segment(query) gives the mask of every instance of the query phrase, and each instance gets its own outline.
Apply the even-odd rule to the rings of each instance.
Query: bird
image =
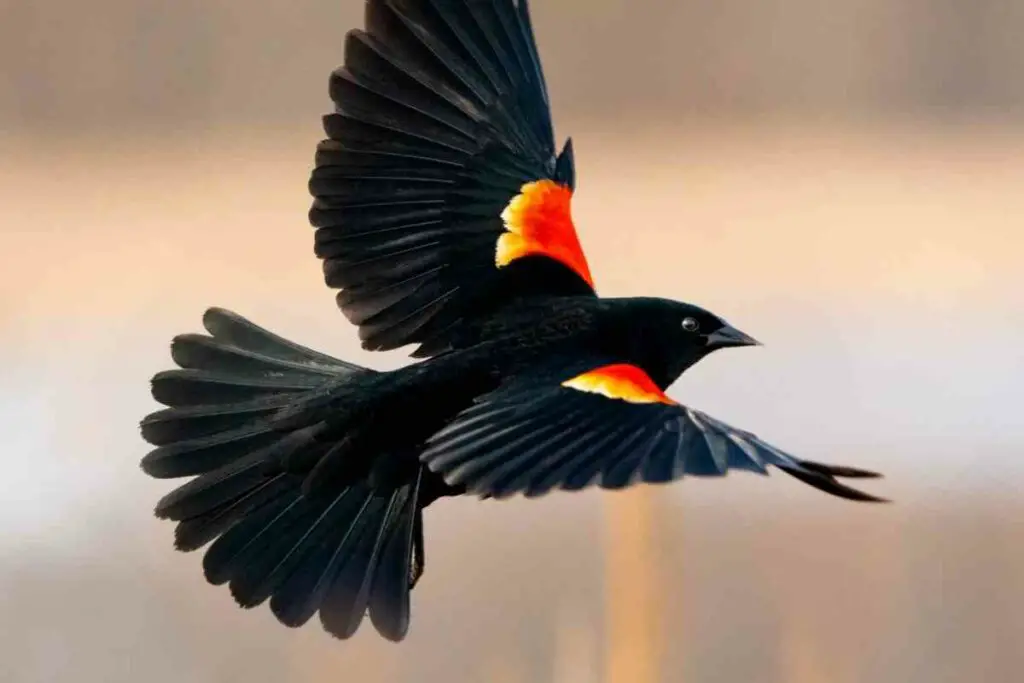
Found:
[[[452,495],[498,500],[593,488],[613,490],[692,477],[720,477],[735,469],[766,475],[772,467],[827,493],[856,501],[884,501],[839,481],[882,476],[870,471],[804,460],[672,398],[665,392],[688,369],[719,349],[758,346],[755,339],[703,307],[661,297],[599,297],[570,212],[577,177],[572,139],[556,146],[549,99],[527,0],[367,0],[364,25],[345,34],[343,63],[330,74],[328,91],[334,109],[326,114],[309,181],[313,249],[342,314],[356,327],[364,350],[383,351],[413,347],[408,365],[384,372],[359,366],[294,343],[225,308],[209,308],[202,317],[204,332],[174,336],[170,351],[175,367],[152,376],[151,395],[162,407],[141,420],[141,435],[152,447],[140,465],[154,479],[188,479],[157,502],[156,516],[175,522],[174,543],[181,552],[205,548],[201,564],[208,583],[228,586],[237,603],[247,609],[266,603],[280,623],[297,628],[317,615],[325,631],[342,640],[353,636],[367,617],[381,637],[398,643],[409,634],[411,592],[425,568],[423,509]]]

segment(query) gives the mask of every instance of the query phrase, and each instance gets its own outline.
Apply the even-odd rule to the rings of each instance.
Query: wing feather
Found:
[[[499,498],[521,493],[528,497],[545,495],[555,489],[576,490],[592,485],[615,490],[636,483],[665,483],[688,476],[723,477],[731,468],[765,474],[769,465],[832,495],[869,502],[883,500],[838,483],[837,477],[867,478],[879,475],[864,470],[800,460],[757,437],[667,398],[641,368],[595,359],[586,364],[577,360],[541,367],[513,379],[479,400],[428,441],[421,458],[428,468],[442,476],[447,483],[478,495]]]
[[[327,138],[319,145],[309,187],[314,200],[309,219],[316,229],[315,252],[323,260],[325,284],[338,291],[337,303],[347,318],[359,327],[364,348],[381,350],[419,343],[418,355],[429,355],[444,347],[460,323],[493,312],[521,296],[593,294],[589,272],[562,195],[539,192],[523,200],[558,211],[527,211],[513,227],[502,218],[507,208],[538,180],[573,189],[575,181],[571,147],[556,155],[547,93],[525,3],[508,0],[368,0],[364,29],[351,31],[346,37],[344,63],[331,74],[328,89],[336,110],[323,118]],[[509,230],[518,232],[529,248],[499,252],[499,241]]]

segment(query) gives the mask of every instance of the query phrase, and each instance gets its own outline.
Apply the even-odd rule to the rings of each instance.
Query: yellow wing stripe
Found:
[[[557,260],[570,268],[593,288],[593,281],[571,217],[571,189],[550,180],[539,180],[523,185],[519,194],[513,197],[501,214],[506,232],[502,233],[497,242],[495,259],[497,268],[504,267],[516,260],[531,255],[541,255]]]
[[[610,398],[638,404],[660,403],[670,405],[677,404],[665,394],[641,368],[628,364],[611,364],[582,374],[563,382],[562,386],[580,391],[597,394]]]

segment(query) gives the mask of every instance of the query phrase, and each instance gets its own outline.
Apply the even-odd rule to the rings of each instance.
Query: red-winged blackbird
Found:
[[[722,476],[732,467],[764,474],[770,465],[833,495],[856,500],[879,500],[839,483],[835,477],[875,477],[871,472],[799,460],[747,433],[673,401],[663,392],[683,371],[716,349],[756,344],[755,340],[695,305],[654,298],[598,298],[569,213],[575,178],[572,144],[555,149],[548,98],[525,0],[368,0],[364,29],[348,33],[343,64],[329,78],[335,111],[323,118],[327,138],[319,144],[310,184],[316,251],[342,311],[357,327],[366,349],[392,349],[416,343],[419,362],[389,373],[358,367],[286,341],[227,311],[211,308],[203,318],[208,335],[181,335],[171,345],[177,369],[153,377],[153,396],[168,408],[145,417],[141,433],[155,448],[141,463],[148,474],[160,478],[196,477],[159,501],[156,515],[177,521],[176,546],[191,551],[213,541],[203,559],[210,583],[227,583],[238,602],[248,608],[267,600],[279,621],[301,626],[317,612],[326,630],[342,639],[353,635],[367,612],[381,635],[402,640],[409,624],[409,592],[424,570],[422,509],[441,496],[468,494],[491,498],[675,480],[685,475]]]

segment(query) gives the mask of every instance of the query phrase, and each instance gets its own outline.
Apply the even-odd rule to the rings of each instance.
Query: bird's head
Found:
[[[632,332],[630,344],[635,354],[658,384],[665,388],[673,382],[687,369],[711,353],[722,348],[760,345],[757,340],[734,327],[717,315],[692,304],[665,299],[644,298],[630,300],[628,306]]]

